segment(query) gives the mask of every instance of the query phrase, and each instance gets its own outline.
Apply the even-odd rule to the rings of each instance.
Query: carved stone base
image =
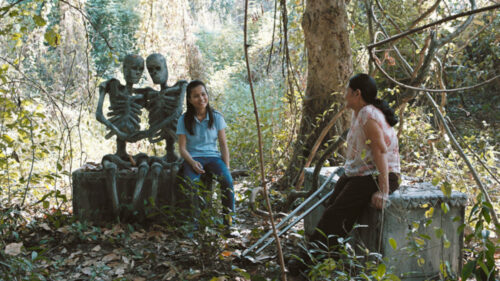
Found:
[[[158,183],[158,195],[156,204],[157,208],[152,208],[149,201],[151,193],[151,176],[149,173],[145,179],[140,200],[141,206],[138,211],[133,212],[131,206],[133,193],[135,188],[137,171],[137,168],[120,170],[117,175],[117,186],[121,209],[120,218],[135,217],[143,219],[148,215],[166,206],[177,207],[187,206],[185,197],[179,187],[177,176],[178,167],[171,169],[165,169],[161,172]],[[72,176],[73,182],[73,209],[74,215],[83,220],[87,220],[96,223],[100,223],[116,219],[112,210],[112,203],[106,187],[106,176],[104,170],[99,170],[81,168],[73,172]]]

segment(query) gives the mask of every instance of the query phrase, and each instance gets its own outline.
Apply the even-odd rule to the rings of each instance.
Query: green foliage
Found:
[[[294,256],[300,261],[307,264],[308,268],[307,276],[311,280],[377,280],[400,280],[397,276],[391,273],[391,269],[387,267],[380,258],[380,254],[372,253],[367,248],[361,248],[356,251],[352,245],[351,238],[345,239],[329,236],[327,241],[330,243],[335,240],[337,241],[335,244],[311,243],[308,250],[302,245],[303,250],[307,252],[309,263],[301,258]]]
[[[126,54],[137,54],[135,33],[139,25],[140,20],[135,10],[139,3],[139,0],[116,1],[118,0],[93,0],[86,3],[86,10],[89,15],[90,21],[88,25],[90,40],[92,47],[91,53],[95,63],[97,75],[106,79],[111,78],[116,68],[120,66],[119,62]]]

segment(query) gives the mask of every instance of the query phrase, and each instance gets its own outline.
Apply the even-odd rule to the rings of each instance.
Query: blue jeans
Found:
[[[235,211],[235,205],[233,181],[231,174],[223,160],[219,157],[193,157],[194,160],[200,162],[206,173],[210,173],[215,176],[221,186],[222,198],[224,221],[226,221],[226,215]],[[190,164],[185,161],[183,162],[184,176],[189,182],[195,186],[199,186],[201,175],[194,171]],[[199,197],[195,194],[192,199],[195,210],[195,215],[196,219],[199,217],[200,207]]]

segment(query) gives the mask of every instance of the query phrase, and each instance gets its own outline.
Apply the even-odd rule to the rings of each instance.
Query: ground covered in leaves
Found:
[[[251,212],[247,204],[247,183],[236,185],[237,197],[237,215],[231,234],[226,233],[220,228],[207,226],[203,231],[195,232],[193,238],[189,238],[183,226],[166,221],[143,225],[135,223],[114,223],[98,226],[76,220],[68,213],[52,210],[39,210],[29,214],[24,211],[11,212],[10,218],[23,218],[16,221],[23,221],[13,229],[2,229],[10,234],[4,241],[5,248],[0,251],[3,261],[0,261],[0,279],[13,280],[171,280],[271,280],[280,279],[280,268],[277,261],[273,243],[268,251],[250,260],[240,258],[241,253],[271,228],[269,222]],[[291,231],[286,240],[287,247],[294,247],[301,236]]]

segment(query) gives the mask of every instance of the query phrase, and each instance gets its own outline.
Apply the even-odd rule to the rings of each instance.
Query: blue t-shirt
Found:
[[[194,127],[193,129],[194,135],[191,135],[187,130],[184,123],[185,113],[178,119],[176,135],[186,135],[186,149],[191,155],[191,157],[220,157],[221,155],[217,147],[218,131],[225,129],[227,125],[221,113],[213,111],[214,122],[212,128],[208,128],[209,118],[208,111],[205,118],[201,122],[195,117]]]

